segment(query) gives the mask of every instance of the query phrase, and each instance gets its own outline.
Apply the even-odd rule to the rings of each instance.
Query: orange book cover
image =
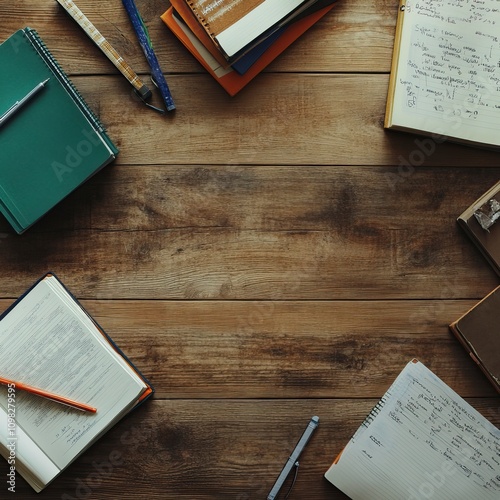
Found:
[[[331,4],[295,22],[286,28],[283,33],[246,72],[242,75],[232,69],[221,64],[200,41],[193,33],[189,27],[178,14],[176,16],[173,6],[160,16],[162,20],[192,54],[232,97],[234,96],[290,45],[329,11],[335,4]]]

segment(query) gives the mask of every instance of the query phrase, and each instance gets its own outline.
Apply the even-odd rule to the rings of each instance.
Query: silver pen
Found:
[[[21,99],[17,101],[4,113],[0,117],[0,127],[15,113],[25,104],[36,95],[39,91],[43,89],[49,80],[50,79],[46,79],[46,80],[42,82],[37,85],[26,95]]]
[[[298,458],[311,437],[313,432],[317,427],[319,423],[319,417],[313,415],[304,432],[284,466],[273,487],[267,497],[267,500],[274,500],[278,494],[285,481],[289,475],[293,467],[298,467]]]

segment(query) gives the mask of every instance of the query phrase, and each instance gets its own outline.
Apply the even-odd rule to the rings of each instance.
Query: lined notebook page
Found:
[[[421,362],[411,362],[404,369],[379,404],[368,417],[347,445],[339,459],[324,476],[354,500],[372,500],[376,499],[393,500],[430,498],[444,500],[470,499],[497,500],[500,496],[500,431],[429,370]]]
[[[499,144],[498,129],[500,122],[500,10],[498,1],[485,0],[480,2],[462,1],[444,1],[440,0],[419,2],[408,0],[405,7],[402,36],[393,112],[393,123],[438,134],[493,144]]]

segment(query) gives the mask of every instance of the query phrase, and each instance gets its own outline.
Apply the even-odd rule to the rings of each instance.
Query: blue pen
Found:
[[[168,86],[156,56],[153,50],[152,44],[146,27],[141,17],[133,0],[121,0],[127,12],[144,53],[151,69],[153,82],[159,89],[166,107],[169,112],[176,108],[174,103]]]

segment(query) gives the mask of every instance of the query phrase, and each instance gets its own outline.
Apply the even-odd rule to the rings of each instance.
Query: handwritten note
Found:
[[[480,498],[484,500],[500,498],[500,431],[422,364],[410,362],[399,376],[384,397],[383,401],[375,408],[347,445],[338,463],[327,472],[327,478],[354,499],[384,498],[390,500],[434,498],[454,500],[458,498]]]
[[[416,128],[431,127],[433,132],[470,139],[484,141],[484,133],[489,137],[496,137],[500,119],[500,5],[499,1],[477,0],[436,0],[423,2],[408,0],[405,7],[403,30],[400,46],[401,52],[395,98],[399,113],[414,117],[418,124]]]

